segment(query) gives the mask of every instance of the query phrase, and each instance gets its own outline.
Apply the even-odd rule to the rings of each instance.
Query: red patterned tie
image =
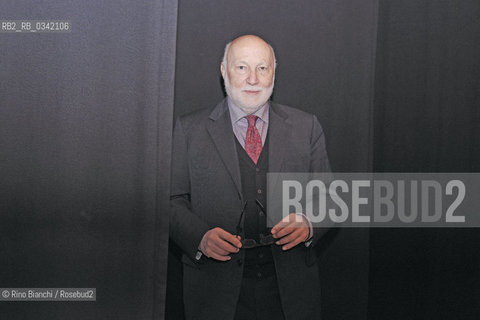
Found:
[[[245,117],[248,122],[248,126],[246,134],[245,146],[245,150],[254,163],[256,164],[262,150],[262,140],[260,135],[255,125],[258,116],[254,115],[249,115]]]

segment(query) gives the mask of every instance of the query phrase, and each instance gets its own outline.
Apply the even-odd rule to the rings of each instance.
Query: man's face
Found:
[[[247,36],[239,38],[232,43],[227,54],[227,62],[226,71],[222,63],[221,69],[225,84],[225,88],[228,96],[232,99],[235,104],[248,114],[254,113],[265,104],[272,94],[274,83],[274,59],[272,51],[268,45],[262,40],[256,37]]]

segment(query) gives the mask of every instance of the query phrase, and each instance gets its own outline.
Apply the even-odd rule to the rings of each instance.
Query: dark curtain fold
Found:
[[[0,287],[91,287],[97,289],[97,302],[13,302],[0,304],[0,318],[5,319],[144,319],[163,319],[167,254],[169,174],[172,123],[177,6],[177,1],[163,0],[136,2],[124,1],[80,2],[51,0],[40,3],[33,1],[1,2],[0,11],[3,19],[64,19],[72,22],[72,33],[0,34],[1,57],[0,122]]]
[[[437,1],[433,0],[411,1],[382,0],[380,3],[376,62],[374,141],[374,170],[388,172],[480,172],[480,2],[475,0],[455,1]],[[455,229],[371,230],[370,290],[369,319],[478,319],[480,312],[480,254],[478,248],[480,241],[479,229]]]

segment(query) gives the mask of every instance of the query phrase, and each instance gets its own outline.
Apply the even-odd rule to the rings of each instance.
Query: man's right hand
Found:
[[[235,236],[224,230],[221,228],[218,227],[208,230],[203,237],[199,246],[200,251],[206,256],[220,261],[227,261],[231,259],[230,254],[239,252],[240,247],[241,248],[242,244],[240,240],[240,236]]]

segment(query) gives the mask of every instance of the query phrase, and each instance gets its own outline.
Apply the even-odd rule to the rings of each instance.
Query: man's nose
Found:
[[[252,70],[249,74],[248,78],[247,79],[247,83],[250,85],[254,85],[258,84],[258,79],[256,70]]]

